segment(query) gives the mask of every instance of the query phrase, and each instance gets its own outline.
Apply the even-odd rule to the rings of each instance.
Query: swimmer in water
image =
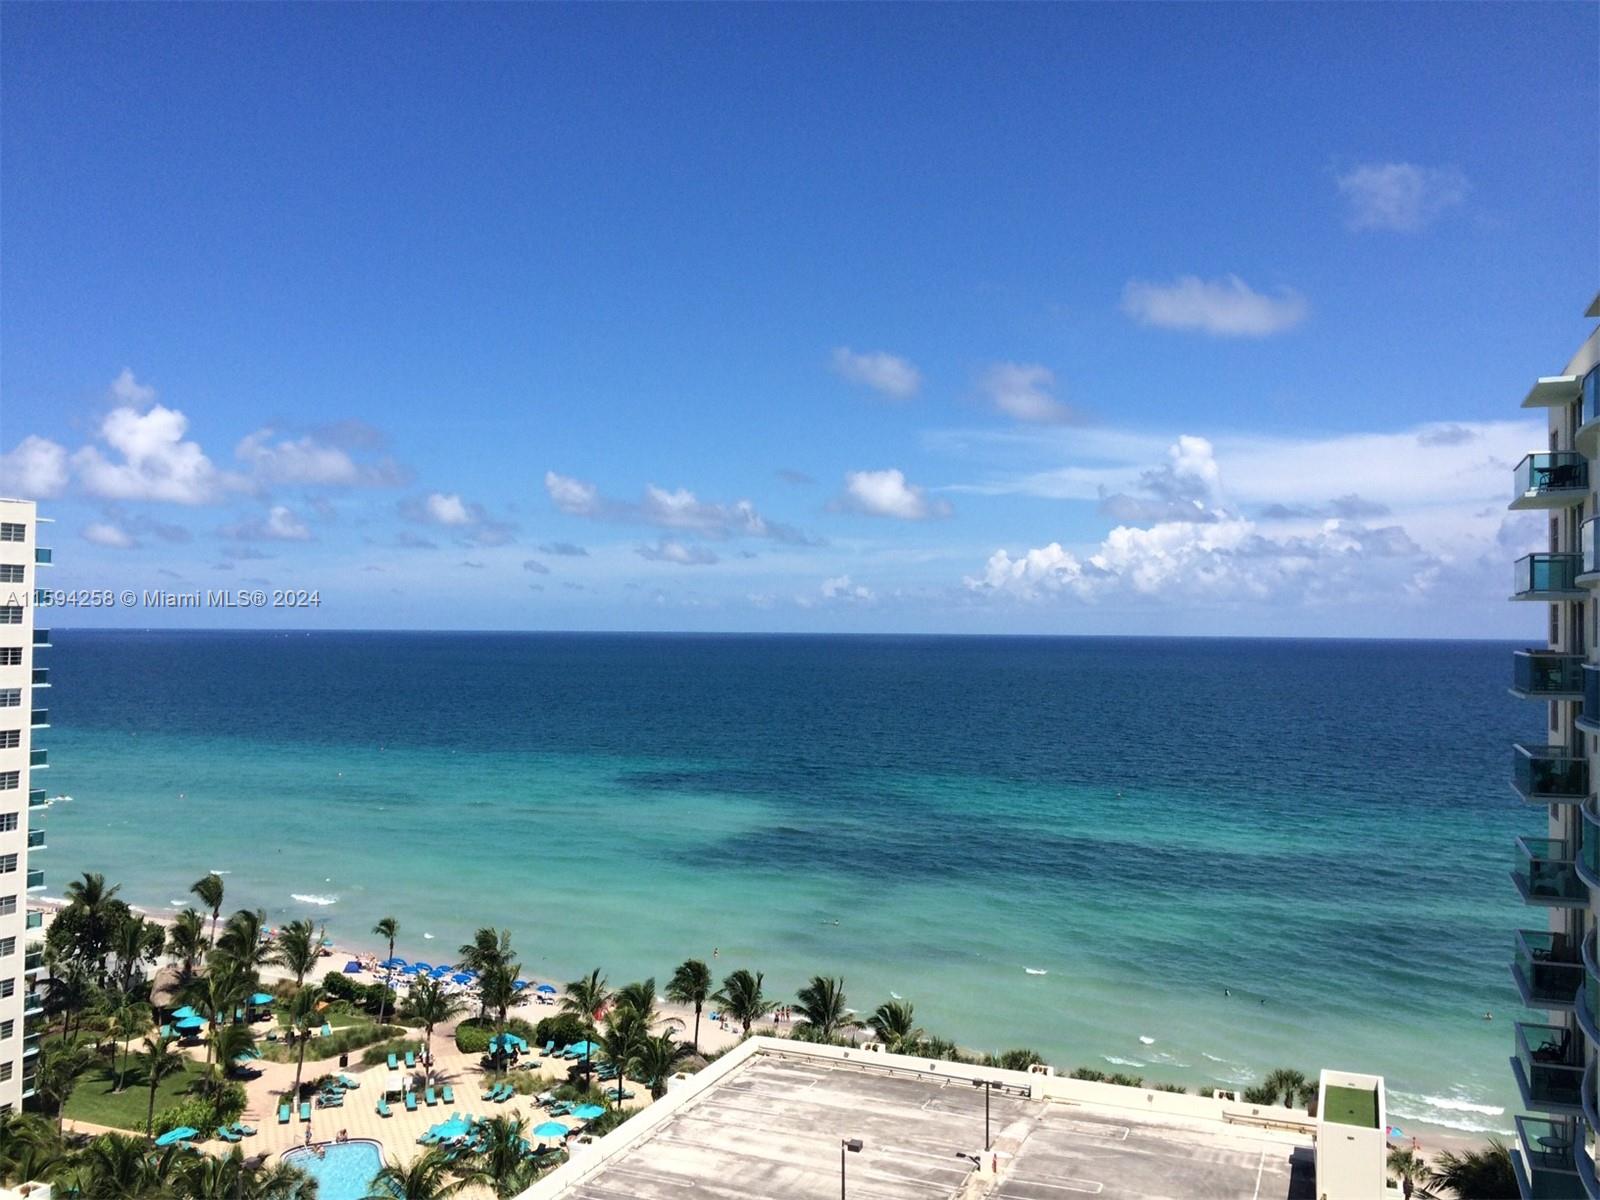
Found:
[[[1231,997],[1231,990],[1225,987],[1224,992],[1225,997]]]

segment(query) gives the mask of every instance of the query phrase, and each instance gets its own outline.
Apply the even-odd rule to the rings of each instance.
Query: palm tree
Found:
[[[797,994],[797,1009],[800,1015],[799,1031],[824,1042],[831,1042],[848,1020],[843,980],[824,976],[814,976]]]
[[[66,896],[70,907],[79,910],[84,916],[86,949],[97,965],[99,980],[104,981],[105,961],[109,948],[111,902],[120,889],[120,885],[106,886],[104,874],[85,872],[80,880],[74,880],[67,885]]]
[[[892,1000],[878,1006],[868,1022],[878,1039],[892,1052],[902,1052],[915,1046],[924,1040],[924,1032],[914,1024],[914,1009],[911,1002]]]
[[[1273,1098],[1269,1103],[1276,1104],[1280,1103],[1285,1107],[1294,1107],[1301,1094],[1306,1090],[1308,1081],[1303,1073],[1297,1070],[1280,1068],[1272,1071],[1268,1074],[1262,1086],[1264,1092],[1270,1094]]]
[[[206,1019],[211,1036],[207,1040],[206,1064],[212,1063],[216,1031],[231,1021],[235,1011],[253,985],[252,979],[234,959],[225,953],[219,953],[205,975],[196,977],[179,992],[184,999]]]
[[[152,1200],[166,1193],[174,1160],[172,1154],[152,1155],[146,1141],[133,1136],[111,1132],[96,1138],[84,1152],[79,1169],[82,1194],[108,1200]]]
[[[1427,1164],[1415,1151],[1408,1147],[1391,1147],[1388,1153],[1387,1164],[1389,1172],[1400,1180],[1405,1198],[1409,1200],[1419,1187],[1428,1181],[1430,1174]],[[1420,1194],[1427,1196],[1428,1192],[1424,1189]]]
[[[114,930],[111,947],[118,964],[120,990],[125,993],[131,990],[135,971],[147,952],[147,933],[150,928],[161,929],[156,925],[148,925],[143,915],[134,915],[122,921]]]
[[[173,1039],[159,1036],[151,1037],[147,1036],[144,1041],[140,1061],[149,1091],[146,1128],[148,1137],[154,1139],[154,1110],[157,1091],[162,1080],[186,1069],[187,1060],[175,1050]]]
[[[237,1060],[254,1050],[256,1043],[255,1035],[248,1025],[231,1023],[213,1030],[212,1034],[215,1056],[215,1070],[225,1075]],[[217,1087],[215,1094],[220,1098],[222,1089]]]
[[[151,1028],[153,1017],[149,1004],[135,1001],[124,993],[119,999],[111,1014],[111,1029],[114,1035],[122,1044],[121,1067],[118,1072],[115,1092],[120,1093],[124,1088],[126,1071],[131,1044],[133,1037]]]
[[[288,922],[279,933],[276,944],[272,951],[272,961],[284,967],[294,975],[297,991],[303,986],[305,977],[317,963],[320,957],[321,945],[311,923],[306,920]]]
[[[37,1062],[35,1077],[35,1090],[55,1109],[58,1131],[62,1124],[64,1106],[93,1057],[92,1050],[82,1036],[60,1038],[44,1044]]]
[[[1461,1200],[1511,1200],[1520,1195],[1509,1151],[1501,1141],[1492,1137],[1484,1149],[1441,1152],[1429,1179],[1429,1189],[1450,1191]]]
[[[484,927],[477,930],[472,941],[459,947],[462,967],[476,972],[481,976],[497,970],[511,964],[513,956],[511,932],[498,930],[493,927]],[[483,1000],[480,988],[480,1019],[487,1015],[489,1005]]]
[[[240,909],[230,916],[215,944],[215,954],[223,955],[232,960],[244,971],[255,973],[272,958],[272,947],[261,938],[266,922],[265,913],[259,910]]]
[[[632,1008],[619,1005],[613,1009],[604,1029],[598,1036],[601,1052],[606,1061],[616,1069],[616,1103],[621,1104],[626,1074],[649,1037],[648,1029],[642,1017]]]
[[[70,1036],[74,1031],[74,1016],[81,1023],[82,1015],[97,993],[89,966],[77,958],[64,961],[49,962],[51,974],[44,984],[50,1007],[63,1015],[62,1030],[64,1036]]]
[[[628,1008],[640,1016],[646,1026],[653,1024],[657,1018],[655,978],[651,977],[645,980],[630,983],[617,990],[613,998],[614,1004],[620,1008]]]
[[[304,1059],[311,1032],[322,1024],[317,1006],[321,999],[321,990],[316,984],[303,987],[295,993],[290,1003],[289,1016],[289,1026],[298,1041],[297,1065],[293,1095],[298,1098],[302,1079]]]
[[[514,963],[494,963],[481,973],[478,980],[478,994],[484,1011],[494,1010],[496,1016],[495,1033],[505,1033],[509,1008],[518,1000],[518,993],[514,986],[518,965]],[[506,1052],[504,1040],[496,1043],[494,1058],[498,1067]]]
[[[386,939],[388,947],[388,958],[393,960],[395,944],[400,927],[398,920],[393,916],[384,916],[373,926],[372,933]],[[380,1008],[377,1021],[380,1026],[384,1024],[386,1002],[391,991],[386,984],[380,997]]]
[[[478,1126],[478,1146],[472,1153],[470,1168],[465,1177],[466,1181],[493,1189],[498,1200],[506,1200],[529,1188],[540,1172],[527,1159],[526,1119],[520,1115],[495,1115]]]
[[[748,1034],[753,1024],[772,1010],[774,1003],[766,999],[762,993],[763,973],[749,971],[742,968],[733,972],[725,978],[721,987],[713,998],[727,1010],[728,1014],[741,1023],[744,1033]]]
[[[425,1044],[430,1062],[432,1058],[431,1046],[433,1033],[436,1026],[447,1022],[465,1010],[465,1004],[455,995],[446,991],[438,981],[424,975],[414,981],[404,1002],[404,1008],[411,1018],[421,1023],[425,1030]]]
[[[678,1064],[692,1053],[691,1047],[676,1041],[674,1031],[669,1028],[658,1035],[647,1037],[641,1043],[634,1057],[633,1064],[641,1081],[649,1087],[653,1099],[660,1099],[666,1092],[668,1083]]]
[[[597,967],[586,976],[567,984],[561,1005],[563,1011],[577,1015],[583,1022],[586,1035],[585,1042],[584,1069],[586,1086],[592,1080],[591,1045],[595,1036],[596,1020],[611,998],[605,978]]]
[[[33,1180],[52,1182],[69,1163],[67,1146],[53,1124],[37,1113],[10,1112],[0,1115],[0,1184],[18,1184]]]
[[[433,1147],[407,1164],[395,1159],[389,1159],[370,1185],[366,1200],[444,1200],[467,1187],[467,1179],[452,1179],[453,1163],[440,1147]]]
[[[194,908],[186,908],[177,915],[170,929],[168,943],[171,954],[180,960],[181,979],[186,983],[193,974],[195,964],[205,948],[204,916]]]
[[[214,949],[216,942],[216,928],[224,898],[224,884],[222,878],[214,873],[209,873],[191,886],[190,892],[197,896],[203,906],[211,911],[211,929],[208,949]]]
[[[702,960],[691,959],[683,962],[675,970],[667,986],[666,995],[673,1003],[693,1005],[694,1015],[694,1032],[692,1042],[694,1050],[698,1053],[698,1034],[703,1007],[710,995],[713,981],[710,969]]]

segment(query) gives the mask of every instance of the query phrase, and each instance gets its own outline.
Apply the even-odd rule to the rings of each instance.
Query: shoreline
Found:
[[[1403,1122],[1404,1137],[1389,1140],[1391,1146],[1408,1146],[1416,1141],[1419,1153],[1430,1160],[1441,1152],[1480,1149],[1491,1137],[1514,1143],[1515,1132],[1472,1132],[1390,1114],[1390,1123]],[[511,1015],[535,1021],[559,1011],[559,991],[564,988],[564,980],[537,975],[524,968],[518,976],[529,981],[528,998],[516,1006]],[[387,953],[387,944],[370,947],[354,941],[332,943],[324,956],[330,964],[329,970],[341,974],[344,962],[366,958],[379,963]],[[712,1008],[708,1002],[701,1022],[700,1053],[720,1053],[740,1043],[742,1035],[708,1018]],[[682,1040],[687,1044],[693,1031],[693,1007],[660,1000],[657,1009],[664,1023],[681,1023]],[[162,925],[170,926],[179,909],[129,904],[131,910]],[[275,983],[293,980],[289,972],[269,962],[261,968],[261,979]],[[559,989],[551,1003],[541,1005],[532,994],[534,987],[543,982]],[[67,901],[59,897],[38,897],[33,906],[53,912],[66,907]],[[760,1022],[750,1032],[785,1037],[784,1027],[770,1022]],[[360,974],[347,977],[377,983],[375,974],[364,966]],[[980,1054],[990,1052],[961,1046],[965,1053]],[[1233,1090],[1232,1085],[1217,1083],[1219,1090]],[[323,927],[325,923],[313,920],[313,926]],[[1151,1075],[1149,1083],[1162,1082]]]

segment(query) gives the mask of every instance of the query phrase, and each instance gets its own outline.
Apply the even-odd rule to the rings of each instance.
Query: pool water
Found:
[[[282,1157],[284,1162],[305,1171],[316,1179],[318,1184],[318,1200],[363,1200],[369,1193],[372,1182],[383,1166],[380,1144],[366,1139],[324,1145],[324,1154],[321,1158],[310,1148],[296,1148],[285,1152]]]

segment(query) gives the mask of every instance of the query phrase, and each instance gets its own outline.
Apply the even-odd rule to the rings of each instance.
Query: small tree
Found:
[[[683,962],[675,970],[667,986],[666,995],[674,1003],[692,1005],[694,1014],[693,1049],[698,1053],[698,1037],[701,1015],[705,1002],[709,999],[713,983],[710,968],[702,960],[690,959]]]
[[[384,916],[374,925],[372,933],[385,939],[388,947],[388,959],[394,959],[394,949],[400,926],[398,920],[393,916]],[[386,1005],[389,989],[384,983],[379,1005],[378,1022],[381,1026],[384,1022]]]
[[[211,926],[208,950],[215,949],[217,935],[217,926],[224,897],[224,884],[222,878],[214,873],[209,873],[191,885],[190,891],[211,914]]]
[[[148,1100],[146,1130],[148,1139],[154,1139],[154,1110],[157,1091],[162,1080],[184,1070],[186,1061],[174,1046],[173,1039],[156,1036],[145,1038],[140,1059],[148,1088]]]

